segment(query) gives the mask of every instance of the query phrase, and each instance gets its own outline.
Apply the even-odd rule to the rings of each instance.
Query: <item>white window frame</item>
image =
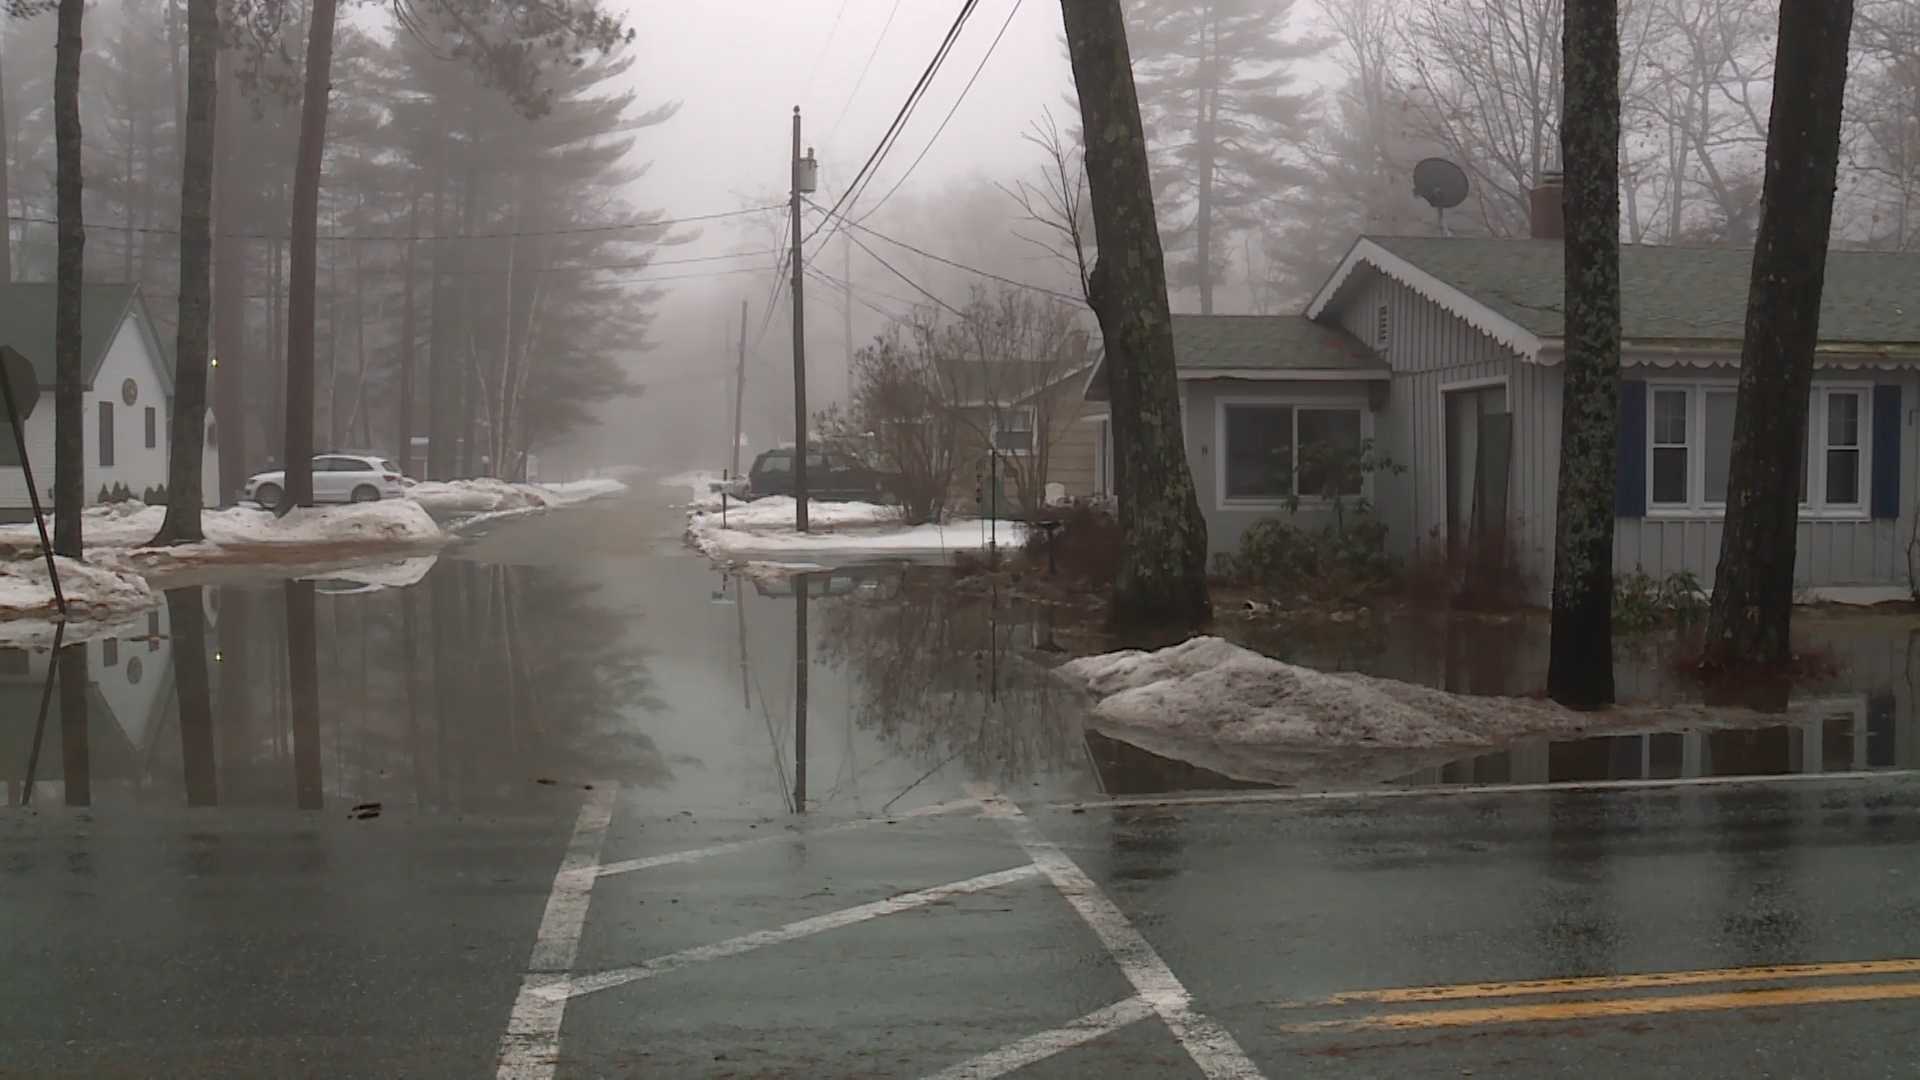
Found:
[[[1093,450],[1093,471],[1092,494],[1099,496],[1112,496],[1113,458],[1112,454],[1111,415],[1104,413],[1082,417],[1083,421],[1092,424],[1094,429]]]
[[[989,428],[989,448],[1002,457],[1027,457],[1037,452],[1040,437],[1039,424],[1039,411],[1037,406],[1011,406],[1004,409],[995,408],[992,412]],[[1027,429],[1029,436],[1028,448],[1024,450],[1011,450],[999,448],[1002,415],[1019,414],[1029,417],[1029,425]]]
[[[1360,433],[1363,441],[1374,436],[1374,416],[1365,399],[1350,397],[1314,398],[1310,397],[1225,396],[1214,399],[1214,450],[1215,508],[1221,511],[1267,511],[1285,509],[1291,500],[1286,496],[1246,496],[1230,497],[1227,492],[1227,411],[1232,406],[1293,409],[1293,460],[1297,463],[1299,455],[1298,410],[1355,411],[1360,415]],[[1327,507],[1332,500],[1318,495],[1299,495],[1297,502],[1301,510]],[[1363,474],[1361,493],[1355,497],[1372,499],[1373,494],[1373,477]]]
[[[1725,502],[1705,499],[1705,404],[1707,391],[1737,392],[1737,380],[1729,378],[1673,379],[1648,379],[1644,422],[1645,462],[1644,474],[1646,518],[1721,520],[1725,514]],[[1798,506],[1801,520],[1865,521],[1871,519],[1872,446],[1872,383],[1857,381],[1816,381],[1810,389],[1806,457],[1807,499]],[[1683,504],[1654,503],[1653,494],[1655,398],[1660,391],[1687,391],[1688,443],[1687,501]],[[1827,400],[1833,394],[1852,395],[1859,400],[1859,463],[1857,504],[1831,505],[1826,504]]]

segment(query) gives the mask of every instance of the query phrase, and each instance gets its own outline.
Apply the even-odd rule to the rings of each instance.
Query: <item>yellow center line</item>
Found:
[[[1602,991],[1663,988],[1724,983],[1819,978],[1874,976],[1920,973],[1920,959],[1881,960],[1625,974],[1620,975],[1477,983],[1343,992],[1318,1001],[1285,1003],[1285,1008],[1326,1007],[1365,1003],[1391,1004],[1583,993]]]
[[[1754,1008],[1920,999],[1920,982],[1771,989],[1696,995],[1656,996],[1589,1001],[1421,1011],[1286,1026],[1285,1030],[1296,1033],[1379,1030],[1404,1030],[1561,1021],[1687,1012],[1722,1011]]]

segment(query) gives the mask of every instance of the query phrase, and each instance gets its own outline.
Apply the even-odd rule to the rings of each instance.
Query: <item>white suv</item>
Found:
[[[316,503],[339,502],[367,502],[403,497],[405,493],[404,479],[398,467],[381,457],[370,455],[332,453],[316,455],[312,460],[313,495]],[[243,498],[270,509],[278,506],[285,489],[284,470],[257,473],[248,479],[243,489]]]

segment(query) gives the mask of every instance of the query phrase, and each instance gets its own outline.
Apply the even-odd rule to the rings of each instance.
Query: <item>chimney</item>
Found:
[[[1547,170],[1542,173],[1538,184],[1530,193],[1530,236],[1535,239],[1562,240],[1565,234],[1563,173],[1558,170]]]

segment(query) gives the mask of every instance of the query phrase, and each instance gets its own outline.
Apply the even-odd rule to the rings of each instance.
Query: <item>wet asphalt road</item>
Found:
[[[216,702],[218,806],[184,807],[194,739],[171,733],[163,710],[116,773],[96,731],[91,806],[62,806],[64,776],[0,819],[0,1076],[924,1077],[972,1063],[974,1076],[1401,1076],[1907,1077],[1920,1075],[1920,788],[1905,776],[1582,790],[1301,798],[1235,792],[1233,802],[1113,805],[1035,684],[993,673],[993,706],[946,718],[932,699],[873,694],[826,655],[813,682],[808,816],[789,815],[796,760],[784,672],[794,663],[790,600],[734,593],[671,544],[671,517],[646,498],[507,526],[466,555],[599,583],[561,612],[647,664],[642,675],[581,644],[559,691],[543,681],[539,641],[568,632],[533,608],[541,576],[457,591],[441,566],[415,612],[374,596],[323,602],[320,810],[294,806],[297,760],[273,723],[236,721]],[[396,684],[377,659],[405,615],[434,678]],[[278,716],[271,657],[250,661],[252,711]],[[488,625],[486,611],[517,612],[500,633],[445,641],[439,627]],[[497,688],[485,676],[496,636],[522,676]],[[577,731],[542,710],[549,705],[596,718]],[[265,634],[273,609],[255,603],[250,636]],[[381,815],[356,821],[348,809],[377,797]],[[366,638],[376,658],[354,669],[354,644]],[[897,706],[898,730],[864,722]],[[596,697],[577,688],[619,681],[620,693]]]

